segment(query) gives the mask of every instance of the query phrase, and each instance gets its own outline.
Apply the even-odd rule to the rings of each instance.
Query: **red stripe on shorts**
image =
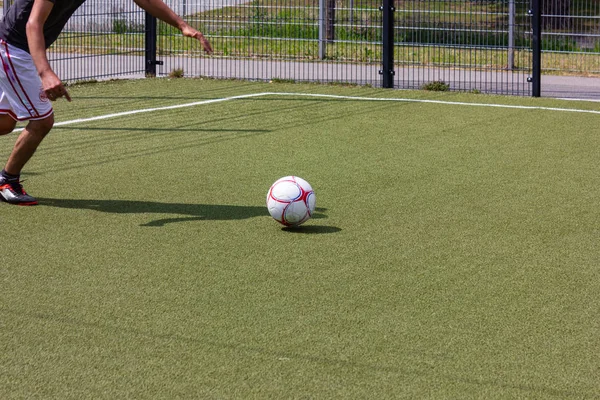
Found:
[[[35,117],[24,118],[20,118],[15,114],[13,110],[5,109],[0,109],[0,114],[7,114],[11,116],[14,120],[18,121],[39,120],[43,119],[47,117],[53,113],[52,109],[45,114]]]
[[[18,76],[11,59],[7,43],[3,42],[2,44],[5,46],[6,54],[14,75],[21,89],[30,105],[30,106],[33,111],[33,115],[29,108],[25,103],[19,94],[15,91],[19,97],[19,98],[28,111],[32,117],[38,117],[40,114],[35,107],[24,88]],[[12,81],[11,84],[12,87]],[[4,64],[4,59],[3,62]]]
[[[13,83],[9,75],[10,71],[11,72],[9,67],[6,63],[3,57],[0,54],[0,58],[2,62],[4,71],[11,86],[19,99],[25,108],[26,108],[30,115],[31,115],[31,111],[23,101],[21,98],[19,93]],[[4,42],[1,43],[4,44]]]
[[[18,120],[22,120],[24,119],[19,119],[15,113],[11,110],[5,109],[0,109],[0,114],[6,114],[10,115],[13,119]]]

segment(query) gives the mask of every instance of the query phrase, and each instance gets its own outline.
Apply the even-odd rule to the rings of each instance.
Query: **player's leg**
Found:
[[[11,117],[7,114],[0,114],[0,135],[5,135],[11,133],[14,129],[16,124],[16,120]]]
[[[40,120],[31,120],[19,136],[4,168],[0,174],[0,198],[8,203],[20,205],[33,205],[37,204],[37,200],[25,192],[20,182],[20,172],[33,155],[44,138],[50,131],[54,123],[54,117],[52,113],[50,116]]]
[[[4,168],[5,171],[13,175],[19,175],[25,165],[33,155],[44,138],[50,131],[54,123],[54,118],[53,114],[41,120],[31,120],[19,136]]]
[[[4,168],[0,173],[0,199],[12,204],[25,205],[32,205],[37,204],[37,200],[24,191],[20,182],[20,172],[33,155],[44,138],[51,129],[54,123],[54,117],[52,107],[46,96],[31,56],[26,52],[0,40],[0,60],[3,68],[0,68],[0,114],[18,120],[29,120],[28,124],[18,137]],[[0,133],[6,133],[14,128],[14,124],[3,117],[0,121]]]

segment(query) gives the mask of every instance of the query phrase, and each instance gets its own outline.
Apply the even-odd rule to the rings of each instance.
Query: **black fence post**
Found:
[[[382,84],[383,88],[394,88],[394,82],[394,14],[395,9],[394,4],[394,0],[383,0],[383,5],[379,8],[383,12],[382,43],[382,68],[379,72],[382,76]]]
[[[540,97],[541,93],[541,40],[542,42],[541,33],[541,0],[532,0],[532,8],[531,12],[532,22],[532,97]]]
[[[156,58],[157,52],[157,19],[151,15],[146,11],[145,18],[145,72],[147,77],[152,77],[156,76],[156,68],[157,62]]]

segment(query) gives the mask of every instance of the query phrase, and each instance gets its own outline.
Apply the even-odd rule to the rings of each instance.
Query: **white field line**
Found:
[[[174,105],[144,109],[133,110],[116,113],[103,115],[60,122],[56,122],[53,126],[62,126],[95,121],[128,116],[138,114],[190,107],[234,100],[268,96],[286,96],[307,97],[367,101],[400,102],[420,103],[450,105],[515,109],[528,110],[539,110],[596,114],[600,115],[600,110],[589,110],[535,106],[525,106],[513,105],[459,102],[436,100],[413,99],[399,98],[373,98],[322,94],[283,92],[265,92],[259,93],[241,95]],[[23,127],[14,131],[22,131]]]
[[[558,100],[573,101],[590,102],[600,102],[600,99],[588,99],[570,98],[555,98]]]
[[[353,100],[374,101],[395,101],[402,102],[425,103],[451,105],[455,105],[479,107],[488,107],[531,110],[542,110],[583,113],[600,114],[600,110],[588,110],[564,108],[559,108],[536,106],[525,106],[513,105],[477,103],[461,102],[457,102],[437,100],[411,99],[395,98],[372,98],[360,97],[344,96],[321,94],[299,93],[269,93],[267,92],[262,94],[264,95],[298,96],[319,97]]]
[[[249,98],[253,97],[264,96],[264,93],[260,93],[256,94],[249,94],[201,101],[176,105],[159,107],[154,108],[133,110],[117,113],[98,116],[55,123],[54,126],[60,126],[73,124],[107,119],[144,113],[168,110],[190,107],[201,105],[228,101],[232,100]]]

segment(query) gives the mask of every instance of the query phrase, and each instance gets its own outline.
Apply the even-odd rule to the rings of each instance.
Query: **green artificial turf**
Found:
[[[0,398],[108,399],[127,398],[457,398],[596,398],[600,393],[600,320],[599,115],[534,109],[510,109],[409,102],[372,102],[334,98],[270,95],[56,126],[23,172],[25,190],[40,199],[39,207],[0,206],[3,258],[0,268]],[[229,81],[148,79],[72,86],[73,103],[56,102],[56,122],[247,94],[276,91],[556,107],[598,109],[598,104],[460,94]],[[264,201],[270,184],[284,175],[299,175],[311,183],[317,195],[317,214],[300,229],[283,228],[268,216]],[[7,159],[15,134],[0,137],[0,157]]]

